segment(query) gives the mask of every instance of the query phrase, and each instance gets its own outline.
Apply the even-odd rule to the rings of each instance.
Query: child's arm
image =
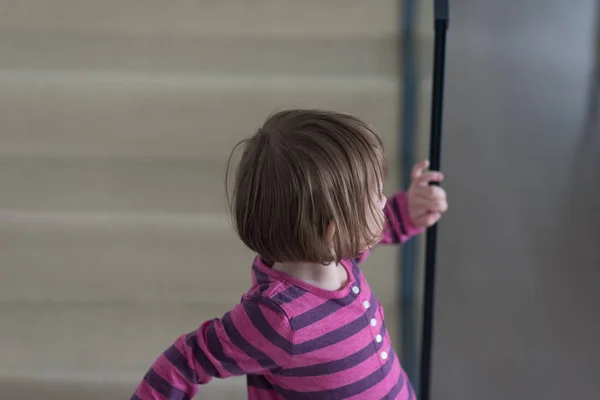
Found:
[[[275,304],[264,298],[245,300],[221,318],[204,322],[198,330],[182,336],[155,361],[138,386],[132,399],[155,400],[192,398],[197,392],[197,385],[207,384],[213,377],[222,378],[247,374],[262,374],[282,369],[290,362],[293,345],[292,333],[287,316]]]
[[[380,244],[393,244],[404,243],[414,236],[423,232],[423,228],[416,227],[411,219],[408,208],[408,198],[406,192],[401,192],[389,198],[384,209],[384,213],[386,220],[386,226]]]

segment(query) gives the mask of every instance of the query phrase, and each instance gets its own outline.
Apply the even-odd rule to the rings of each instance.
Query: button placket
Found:
[[[376,317],[376,312],[369,321],[370,327],[374,328],[378,326],[378,321]],[[377,344],[381,344],[384,338],[381,333],[377,333],[374,338],[374,342]],[[380,351],[379,354],[379,358],[384,361],[389,357],[388,351]],[[372,305],[367,299],[361,302],[363,307],[367,311]],[[357,286],[353,286],[351,290],[357,297],[360,292],[360,288]]]
[[[389,357],[389,352],[381,349],[385,346],[382,346],[382,348],[379,348],[379,359],[382,361],[386,361]],[[380,345],[384,342],[384,338],[382,333],[378,332],[374,337],[374,343]],[[375,313],[369,322],[371,327],[374,328],[378,327],[380,325],[376,317],[378,313]],[[362,304],[366,310],[372,306],[369,301],[365,300]],[[372,334],[376,334],[372,330]]]

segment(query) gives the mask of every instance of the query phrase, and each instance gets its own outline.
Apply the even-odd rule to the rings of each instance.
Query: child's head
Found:
[[[380,138],[368,124],[351,115],[317,110],[289,110],[272,115],[251,138],[242,142],[244,150],[238,166],[231,201],[234,224],[242,241],[266,260],[274,262],[301,262],[324,263],[355,257],[378,241],[384,229],[383,208],[385,204],[382,188],[386,170],[386,163]]]

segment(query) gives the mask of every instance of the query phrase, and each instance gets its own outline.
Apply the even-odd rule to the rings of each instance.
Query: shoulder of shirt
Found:
[[[242,302],[249,301],[261,304],[284,316],[289,320],[299,313],[298,307],[291,306],[296,298],[306,295],[311,295],[308,291],[299,287],[283,281],[271,281],[268,285],[260,286],[256,285],[247,292],[242,298]]]

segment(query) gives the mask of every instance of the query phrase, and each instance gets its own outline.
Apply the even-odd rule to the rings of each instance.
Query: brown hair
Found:
[[[371,243],[379,233],[369,231],[367,210],[376,215],[373,199],[385,177],[386,167],[382,142],[371,126],[351,115],[318,110],[287,110],[272,115],[252,137],[239,143],[245,147],[236,172],[232,196],[228,198],[235,227],[242,241],[251,249],[270,262],[303,262],[324,263],[357,257],[367,243]],[[332,221],[335,225],[332,250],[324,237],[327,227]]]

